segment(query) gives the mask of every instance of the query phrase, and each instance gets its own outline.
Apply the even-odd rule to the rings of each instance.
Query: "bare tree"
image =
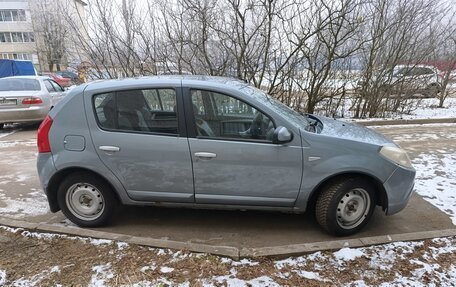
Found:
[[[440,93],[438,94],[439,102],[439,107],[442,108],[446,99],[447,99],[450,94],[448,87],[453,75],[456,70],[456,11],[439,21],[435,27],[436,35],[432,42],[434,44],[432,56],[433,57],[432,61],[437,64],[438,68],[440,69],[441,87]],[[454,7],[447,7],[451,10]]]
[[[353,97],[353,107],[356,117],[380,116],[389,111],[408,110],[410,106],[406,95],[394,95],[391,90],[394,68],[399,64],[419,62],[438,50],[439,57],[454,55],[451,50],[451,33],[442,38],[433,24],[449,15],[442,7],[443,0],[422,0],[408,1],[386,0],[229,0],[225,1],[207,0],[148,0],[144,1],[128,0],[115,1],[103,0],[88,0],[88,20],[83,19],[82,15],[64,17],[71,29],[74,41],[81,49],[96,76],[113,78],[151,74],[173,73],[184,74],[188,73],[236,77],[244,80],[265,91],[299,111],[312,113],[321,110],[327,115],[335,115],[344,102]],[[86,23],[82,29],[77,21]],[[435,45],[446,39],[445,45]],[[355,68],[362,68],[360,73],[354,72]]]
[[[54,67],[60,72],[62,65],[65,65],[66,46],[68,33],[68,28],[55,5],[47,1],[42,1],[34,0],[30,2],[30,7],[35,34],[36,35],[35,39],[37,47],[37,51],[40,60],[44,60],[49,71],[53,71]]]
[[[393,75],[394,67],[402,63],[416,63],[422,61],[429,52],[430,46],[426,39],[429,35],[427,29],[435,19],[437,12],[438,2],[431,0],[401,1],[383,0],[375,0],[366,5],[366,19],[362,28],[363,38],[367,39],[361,51],[361,63],[363,67],[363,72],[358,91],[359,96],[354,104],[355,112],[355,117],[366,117],[381,116],[389,110],[395,111],[400,108],[400,103],[407,103],[407,96],[400,88],[402,83],[394,83]],[[392,98],[392,87],[396,87]]]

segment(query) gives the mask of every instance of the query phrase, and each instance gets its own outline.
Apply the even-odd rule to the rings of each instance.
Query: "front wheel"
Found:
[[[342,236],[350,235],[355,233],[362,229],[368,222],[372,215],[376,205],[376,196],[375,189],[372,184],[366,180],[361,178],[345,178],[326,186],[319,196],[316,203],[316,218],[318,223],[327,231],[332,234]]]
[[[110,187],[102,180],[88,173],[74,173],[66,177],[59,186],[58,193],[58,202],[61,209],[65,216],[71,221],[77,225],[83,227],[95,227],[104,225],[109,221],[117,203],[117,201]]]

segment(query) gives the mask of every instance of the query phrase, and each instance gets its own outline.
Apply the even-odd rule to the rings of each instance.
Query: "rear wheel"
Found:
[[[332,183],[325,188],[318,197],[316,204],[316,218],[318,223],[327,231],[332,234],[341,236],[354,234],[363,228],[367,223],[371,217],[376,205],[376,197],[375,188],[366,180],[362,178],[345,178]]]
[[[111,189],[103,180],[88,173],[74,173],[66,177],[59,186],[58,193],[58,202],[61,209],[65,216],[71,221],[77,225],[83,227],[95,227],[105,225],[110,219],[117,204],[117,201]]]

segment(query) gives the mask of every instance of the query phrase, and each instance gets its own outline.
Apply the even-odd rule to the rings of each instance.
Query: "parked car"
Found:
[[[60,85],[60,86],[65,88],[71,86],[72,84],[71,79],[63,77],[55,73],[48,73],[46,72],[41,74],[44,76],[48,76],[49,77]]]
[[[432,66],[422,65],[399,65],[394,68],[393,75],[393,89],[398,90],[405,91],[409,93],[413,93],[420,94],[427,97],[435,97],[439,93],[441,89],[441,85],[439,77],[438,70]]]
[[[436,97],[441,90],[441,80],[437,69],[431,66],[425,65],[397,65],[390,71],[375,71],[371,80],[382,90],[396,96],[406,95],[411,96]],[[364,80],[358,80],[356,89],[360,89],[364,84]]]
[[[63,96],[63,88],[59,86],[56,82],[46,77],[34,76],[18,76],[14,77],[0,78],[0,129],[3,128],[5,123],[28,122],[39,122],[43,120],[49,111]]]
[[[70,79],[72,83],[78,83],[79,79],[77,74],[73,72],[69,71],[57,71],[56,74],[61,76],[61,77]]]
[[[66,217],[79,226],[91,227],[105,225],[116,210],[116,203],[184,207],[271,210],[299,213],[309,210],[315,210],[317,221],[328,232],[338,235],[351,235],[366,225],[376,206],[380,205],[387,215],[395,214],[406,206],[413,189],[415,172],[405,151],[388,138],[362,126],[313,115],[301,115],[259,90],[243,82],[226,78],[186,76],[162,76],[158,77],[93,82],[76,87],[49,114],[38,130],[38,172],[52,212],[62,211]]]

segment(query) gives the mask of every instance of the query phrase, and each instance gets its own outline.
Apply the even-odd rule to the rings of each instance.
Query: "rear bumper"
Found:
[[[406,207],[412,194],[413,190],[416,171],[413,169],[409,169],[398,167],[384,184],[384,187],[387,194],[388,200],[388,206],[386,212],[387,215],[391,215],[397,213]]]
[[[45,106],[31,106],[26,108],[4,109],[0,109],[0,123],[20,122],[24,122],[41,121],[45,118],[50,109],[49,107]]]
[[[52,154],[50,153],[39,153],[37,160],[37,168],[41,185],[47,197],[51,212],[56,212],[60,209],[57,202],[55,195],[48,193],[49,189],[48,190],[49,182],[52,177],[57,171],[54,164]]]

